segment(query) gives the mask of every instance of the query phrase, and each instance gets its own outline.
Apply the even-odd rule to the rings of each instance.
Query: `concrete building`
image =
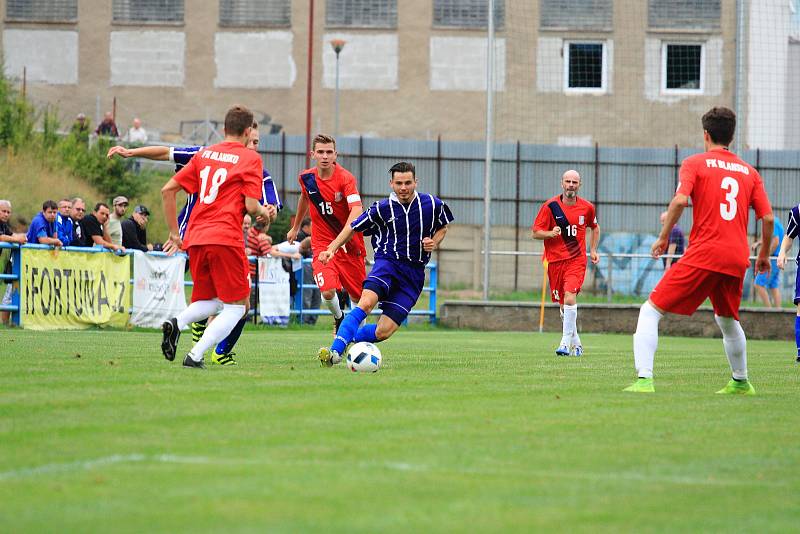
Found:
[[[34,100],[58,104],[65,118],[82,111],[93,117],[108,109],[116,97],[118,122],[126,127],[134,115],[142,116],[147,127],[164,132],[179,132],[181,121],[219,120],[230,103],[243,102],[291,135],[305,132],[306,86],[309,45],[309,0],[161,0],[157,2],[125,0],[0,0],[6,74],[19,79],[25,67],[27,91]],[[541,0],[537,1],[497,0],[496,72],[498,139],[565,145],[640,146],[698,146],[697,116],[713,104],[734,105],[735,85],[736,0],[712,0],[688,3],[677,0]],[[476,0],[378,0],[358,2],[347,0],[315,0],[313,48],[313,129],[331,131],[333,119],[336,56],[329,43],[334,37],[347,41],[340,57],[341,118],[340,134],[407,138],[480,140],[484,126],[486,56],[486,3]],[[765,82],[758,69],[778,66],[773,55],[759,64],[758,58],[775,49],[761,35],[781,41],[785,59],[796,56],[788,53],[788,22],[790,6],[785,0],[752,1],[748,18],[760,34],[750,55],[749,122],[762,113],[758,103],[776,97],[772,91],[754,95]],[[762,144],[763,138],[753,133],[747,140]]]

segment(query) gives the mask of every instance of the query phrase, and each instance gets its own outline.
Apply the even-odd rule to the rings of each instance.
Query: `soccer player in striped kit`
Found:
[[[591,230],[590,257],[593,264],[600,262],[597,251],[600,235],[600,229],[597,223],[595,208],[592,203],[577,196],[581,185],[581,177],[576,170],[568,170],[563,175],[561,181],[563,193],[548,200],[542,205],[532,227],[532,235],[534,239],[544,240],[545,258],[548,262],[548,275],[552,301],[560,304],[562,315],[562,338],[555,355],[566,356],[572,354],[579,357],[583,355],[583,348],[577,332],[577,297],[584,281],[587,263],[585,237],[587,228]]]
[[[359,304],[345,317],[330,348],[321,347],[318,356],[323,366],[331,366],[340,362],[348,343],[365,341],[375,343],[389,338],[395,333],[416,303],[423,288],[425,277],[425,268],[434,250],[439,247],[447,231],[447,227],[454,219],[449,207],[437,197],[416,191],[417,182],[414,165],[400,161],[389,170],[392,193],[388,198],[374,204],[351,223],[319,256],[319,261],[327,265],[337,252],[356,232],[371,235],[374,252],[374,266],[364,282]],[[383,313],[376,324],[358,327],[379,302]]]
[[[786,232],[782,241],[779,254],[777,260],[777,266],[782,270],[786,267],[787,255],[791,248],[794,240],[800,233],[800,205],[791,208],[786,225]],[[795,321],[795,335],[797,351],[796,361],[800,364],[800,253],[799,251],[795,261],[798,268],[796,277],[795,288],[795,292],[793,301],[797,308],[797,313]]]

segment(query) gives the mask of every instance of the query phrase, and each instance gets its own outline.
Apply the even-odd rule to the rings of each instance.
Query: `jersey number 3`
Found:
[[[727,221],[731,221],[735,218],[737,211],[737,202],[736,198],[739,191],[739,184],[734,178],[725,176],[721,183],[721,189],[726,190],[725,197],[725,202],[720,203],[720,213],[722,218]]]
[[[211,179],[211,186],[206,195],[206,191],[208,184],[208,180],[212,166],[205,166],[200,173],[201,187],[199,197],[200,202],[207,204],[212,204],[217,197],[219,191],[219,187],[224,183],[227,177],[227,168],[218,168],[214,173]]]

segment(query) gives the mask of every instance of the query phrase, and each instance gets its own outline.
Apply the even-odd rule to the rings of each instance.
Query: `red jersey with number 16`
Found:
[[[691,197],[693,208],[693,222],[687,251],[681,260],[683,264],[739,277],[743,276],[750,264],[747,234],[749,207],[753,207],[758,219],[771,213],[771,207],[760,176],[754,168],[726,149],[715,149],[686,158],[680,168],[678,193]]]
[[[563,202],[561,194],[546,201],[541,207],[532,227],[533,231],[550,231],[556,226],[560,227],[562,235],[544,240],[545,254],[545,259],[551,263],[577,257],[586,258],[586,247],[585,236],[587,227],[594,229],[597,225],[595,208],[592,203],[577,196],[575,205],[568,205]]]
[[[243,249],[242,222],[245,211],[245,196],[260,200],[262,193],[262,160],[258,153],[237,142],[224,142],[199,150],[191,160],[173,177],[187,193],[198,193],[198,199],[192,211],[189,224],[184,239],[184,248],[197,245],[228,245]]]

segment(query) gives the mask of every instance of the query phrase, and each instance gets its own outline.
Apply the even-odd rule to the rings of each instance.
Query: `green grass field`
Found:
[[[246,330],[240,345],[239,367],[189,371],[160,357],[158,333],[103,331],[45,333],[0,329],[0,527],[3,532],[310,531],[328,532],[621,531],[720,531],[795,532],[800,524],[799,372],[790,342],[750,342],[750,374],[759,396],[750,398],[713,395],[729,378],[720,340],[663,338],[656,361],[656,394],[646,395],[620,392],[633,378],[630,336],[583,335],[587,355],[582,359],[554,357],[556,334],[482,333],[422,328],[402,332],[382,346],[385,367],[375,375],[356,375],[341,367],[323,370],[315,359],[316,348],[330,336],[322,330]]]

